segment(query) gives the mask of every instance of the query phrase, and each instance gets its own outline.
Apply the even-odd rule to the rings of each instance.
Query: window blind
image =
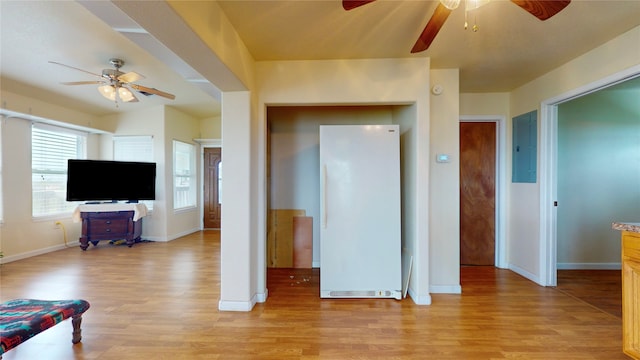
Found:
[[[113,139],[114,160],[121,161],[132,161],[153,162],[153,136],[114,136]]]
[[[32,217],[39,217],[69,212],[74,209],[77,203],[66,201],[67,159],[85,159],[86,135],[75,131],[39,124],[35,124],[32,128]]]
[[[145,136],[113,136],[113,144],[114,160],[119,161],[153,162],[153,137],[144,135]],[[154,200],[146,200],[140,202],[145,204],[149,210],[153,210]]]

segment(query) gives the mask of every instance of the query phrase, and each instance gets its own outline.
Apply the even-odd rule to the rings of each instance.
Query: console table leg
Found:
[[[81,237],[79,240],[80,244],[80,248],[85,252],[88,247],[88,239],[85,237]]]

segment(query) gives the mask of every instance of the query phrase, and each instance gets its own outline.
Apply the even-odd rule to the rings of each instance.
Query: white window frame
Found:
[[[32,127],[31,142],[32,204],[32,215],[33,219],[54,217],[63,214],[71,214],[79,202],[66,202],[67,159],[86,159],[87,133],[66,128],[40,123],[33,123]],[[37,132],[42,136],[50,136],[50,139],[43,139],[42,146],[35,142]],[[69,147],[63,150],[63,143],[55,142],[57,135],[61,139],[66,137]],[[44,185],[50,189],[46,193],[35,179],[41,179],[50,185]],[[43,205],[42,201],[49,203]]]
[[[4,196],[3,192],[4,192],[2,184],[3,184],[3,176],[2,169],[3,165],[2,148],[3,141],[2,139],[3,129],[5,121],[5,117],[0,115],[0,225],[3,224],[3,200]]]
[[[196,207],[197,203],[197,198],[196,159],[196,149],[195,145],[177,140],[173,140],[173,206],[174,210],[182,210]]]
[[[113,160],[118,161],[154,162],[153,141],[153,136],[149,135],[126,135],[122,136],[113,136]],[[153,210],[154,200],[141,200],[140,202],[145,204],[149,211]]]

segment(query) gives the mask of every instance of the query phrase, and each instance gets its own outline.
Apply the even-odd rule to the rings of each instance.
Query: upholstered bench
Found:
[[[0,359],[2,359],[2,354],[43,331],[59,323],[68,318],[72,317],[73,333],[72,341],[74,344],[81,341],[81,322],[83,313],[91,306],[87,301],[79,299],[73,300],[49,300],[17,299],[5,302],[0,305]]]

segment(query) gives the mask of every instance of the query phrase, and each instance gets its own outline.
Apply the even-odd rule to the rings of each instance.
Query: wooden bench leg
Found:
[[[80,342],[82,338],[81,335],[81,330],[82,314],[78,314],[73,316],[72,317],[73,332],[72,343],[75,344]]]

